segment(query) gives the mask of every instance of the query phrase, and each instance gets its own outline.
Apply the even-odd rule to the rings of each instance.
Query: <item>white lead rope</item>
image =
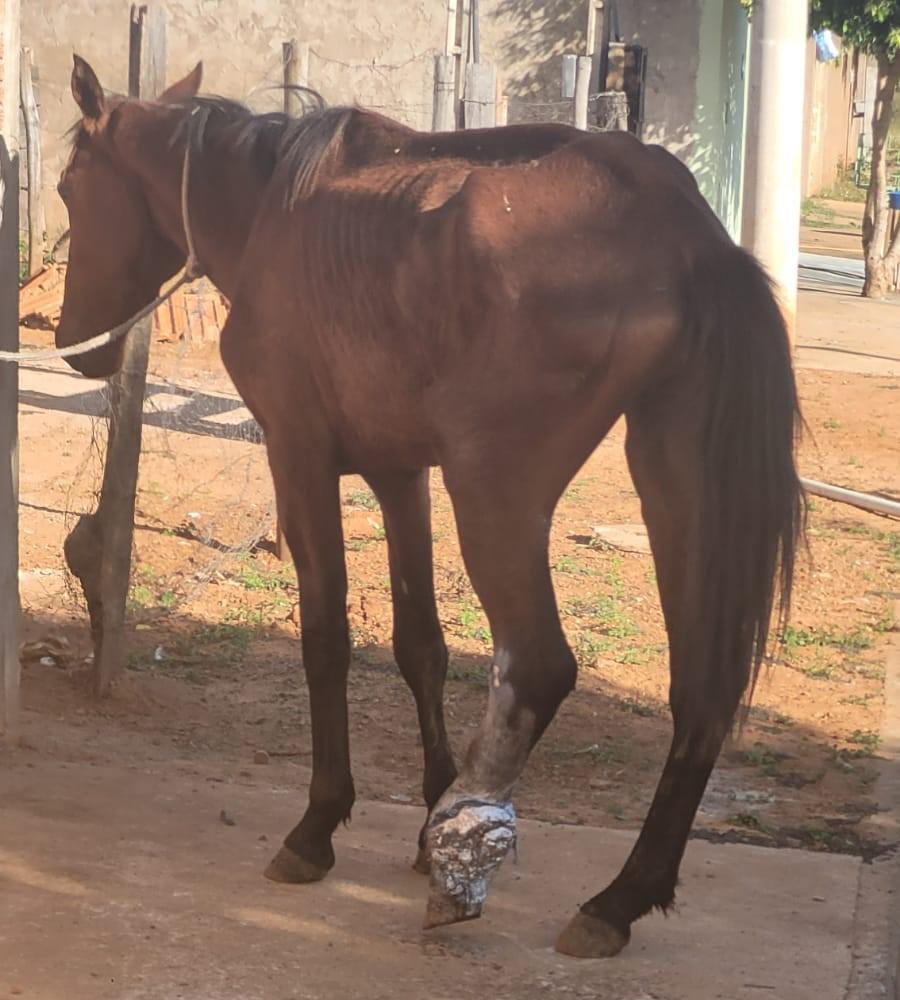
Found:
[[[181,204],[183,224],[188,253],[185,265],[177,280],[164,292],[126,321],[107,332],[64,348],[29,351],[0,351],[0,361],[19,364],[73,357],[109,345],[128,333],[135,324],[151,314],[180,288],[205,275],[197,256],[190,224],[188,207],[189,197],[191,143],[193,130],[188,127],[186,147],[182,173],[181,194]],[[195,107],[192,116],[201,109]]]

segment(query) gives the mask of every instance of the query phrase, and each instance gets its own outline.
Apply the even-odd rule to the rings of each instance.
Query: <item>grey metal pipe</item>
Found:
[[[900,502],[889,500],[885,498],[859,492],[808,479],[801,479],[801,484],[808,493],[835,501],[849,504],[868,511],[900,519]]]

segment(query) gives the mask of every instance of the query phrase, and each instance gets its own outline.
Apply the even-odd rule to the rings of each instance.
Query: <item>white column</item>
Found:
[[[757,0],[753,10],[748,124],[745,157],[745,200],[741,243],[755,254],[775,281],[792,338],[796,313],[801,195],[801,170],[804,118],[805,56],[808,20],[808,0]]]

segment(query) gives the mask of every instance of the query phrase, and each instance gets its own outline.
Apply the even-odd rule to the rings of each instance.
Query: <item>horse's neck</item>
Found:
[[[228,297],[232,297],[238,269],[260,201],[268,179],[261,177],[249,159],[237,154],[225,154],[212,135],[199,153],[192,153],[188,172],[187,221],[182,215],[182,184],[185,162],[185,142],[180,140],[172,144],[171,134],[150,137],[140,144],[141,156],[132,165],[142,179],[155,222],[171,242],[187,253],[186,227],[189,227],[201,268],[214,284]]]

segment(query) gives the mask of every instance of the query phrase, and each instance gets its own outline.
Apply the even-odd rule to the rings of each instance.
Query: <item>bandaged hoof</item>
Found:
[[[491,803],[475,800],[462,800],[434,816],[427,832],[427,847],[431,857],[430,893],[424,924],[425,929],[474,919],[480,916],[485,902],[490,878],[516,843],[515,811],[512,803]]]

